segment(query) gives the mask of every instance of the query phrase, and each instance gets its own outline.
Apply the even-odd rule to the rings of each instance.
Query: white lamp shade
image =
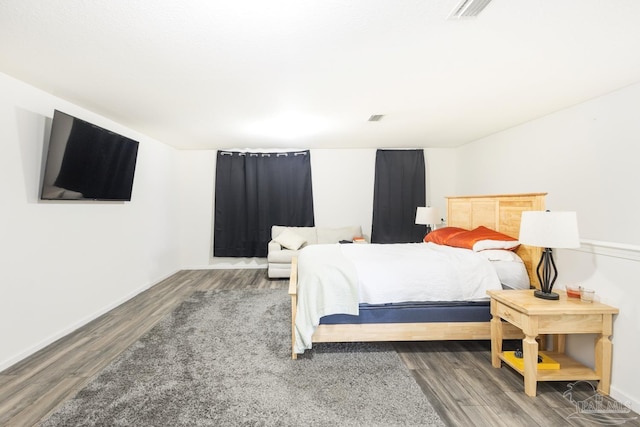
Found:
[[[415,224],[424,225],[434,224],[438,224],[440,221],[438,209],[435,207],[417,207],[416,214]]]
[[[559,211],[555,212],[545,211],[527,211],[522,213],[519,236],[518,240],[523,244],[533,246],[547,248],[580,248],[576,212],[563,212]]]

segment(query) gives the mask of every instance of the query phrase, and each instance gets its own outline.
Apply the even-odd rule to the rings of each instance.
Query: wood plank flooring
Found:
[[[195,291],[213,289],[265,288],[288,289],[288,280],[268,280],[265,270],[197,270],[179,272],[97,319],[6,370],[0,373],[0,426],[34,426],[78,391],[99,371]],[[577,408],[562,395],[567,389],[567,383],[539,383],[537,398],[527,397],[523,391],[522,377],[508,368],[493,369],[490,360],[489,342],[420,342],[394,344],[397,352],[445,423],[451,426],[572,426],[594,425],[593,421],[568,418]],[[638,414],[626,414],[625,426],[640,426]],[[589,397],[587,392],[580,399]]]

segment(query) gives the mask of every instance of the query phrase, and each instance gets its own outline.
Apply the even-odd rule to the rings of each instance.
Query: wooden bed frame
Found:
[[[389,323],[385,324],[349,324],[319,325],[312,337],[312,343],[333,342],[409,341],[458,340],[490,340],[490,321],[480,322]],[[545,209],[545,193],[528,193],[524,194],[473,196],[447,197],[447,225],[469,229],[484,226],[514,237],[519,235],[520,219],[523,211],[537,211]],[[533,286],[539,287],[535,269],[541,254],[542,248],[520,245],[517,252],[524,262]],[[291,329],[292,337],[292,359],[297,359],[297,355],[293,350],[295,338],[295,324],[297,305],[297,259],[293,258],[289,288],[292,319]],[[523,332],[509,324],[504,324],[504,338],[521,338]]]

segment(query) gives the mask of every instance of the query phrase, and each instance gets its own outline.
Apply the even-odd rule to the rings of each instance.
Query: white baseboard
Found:
[[[191,266],[185,266],[182,270],[206,270],[227,269],[231,269],[229,270],[238,269],[268,269],[268,264],[260,265],[249,265],[227,264],[214,264],[210,265],[201,266],[203,265]]]
[[[633,412],[640,413],[640,401],[632,397],[625,394],[616,388],[612,385],[610,389],[610,396],[617,401],[631,409]]]
[[[192,269],[263,269],[268,267],[267,259],[258,257],[214,257],[209,259],[209,264],[204,266],[192,267]]]
[[[53,334],[36,344],[8,359],[0,362],[0,372],[1,372],[41,350],[63,337],[73,332],[92,321],[129,300],[179,271],[177,270],[158,279],[147,283],[131,292],[125,296],[113,302],[91,314],[61,330]]]

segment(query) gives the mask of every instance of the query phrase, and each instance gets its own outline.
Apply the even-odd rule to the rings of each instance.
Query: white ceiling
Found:
[[[459,0],[61,0],[0,0],[0,71],[178,148],[282,147],[318,148],[403,147],[455,147],[479,138],[640,81],[640,0],[493,0],[476,19],[447,20]],[[385,114],[381,122],[367,122],[371,114]]]

